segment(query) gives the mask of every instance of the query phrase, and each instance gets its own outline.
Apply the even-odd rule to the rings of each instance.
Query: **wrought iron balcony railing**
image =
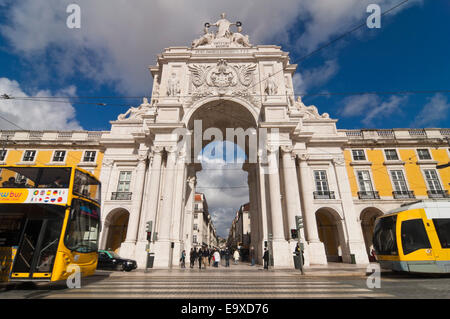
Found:
[[[358,191],[358,195],[359,199],[380,199],[379,192],[377,191]]]
[[[449,190],[428,190],[427,193],[429,198],[446,198],[450,197],[448,191]]]
[[[314,199],[335,199],[335,196],[334,191],[314,191],[313,193]]]
[[[112,192],[111,200],[131,200],[132,194],[132,192]]]
[[[415,198],[414,192],[412,191],[406,190],[408,191],[393,191],[393,197],[396,199]]]

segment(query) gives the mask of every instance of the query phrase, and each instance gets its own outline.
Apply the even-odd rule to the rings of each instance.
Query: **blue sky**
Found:
[[[109,122],[132,106],[139,105],[143,96],[149,96],[152,82],[148,66],[155,64],[157,55],[167,46],[188,45],[202,33],[203,22],[215,22],[221,12],[227,12],[227,19],[243,21],[244,33],[249,33],[251,44],[277,44],[290,53],[291,63],[297,63],[302,57],[365,21],[368,15],[365,9],[369,3],[378,3],[384,12],[402,0],[290,0],[278,1],[264,0],[219,2],[200,0],[195,2],[174,0],[160,1],[135,0],[132,7],[115,0],[79,0],[82,17],[81,30],[71,30],[66,27],[66,6],[75,1],[63,0],[0,0],[0,95],[24,96],[137,97],[129,99],[81,99],[87,104],[67,103],[8,101],[0,100],[0,115],[15,123],[17,128],[0,118],[0,129],[67,129],[110,130]],[[382,18],[380,29],[362,28],[298,64],[295,79],[295,94],[311,94],[323,92],[365,92],[450,90],[450,0],[412,0]],[[306,96],[302,99],[306,105],[316,105],[320,113],[327,112],[331,117],[339,120],[337,126],[341,129],[427,127],[450,127],[450,93],[432,93],[426,94],[398,94]],[[209,200],[210,208],[226,211],[230,218],[246,198],[246,193],[231,205]],[[237,184],[246,183],[246,172],[230,177]],[[211,185],[205,175],[203,185]],[[101,101],[109,106],[96,106]],[[209,197],[219,197],[217,192]]]

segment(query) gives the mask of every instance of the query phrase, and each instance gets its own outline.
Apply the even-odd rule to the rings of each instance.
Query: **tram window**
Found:
[[[402,247],[405,255],[420,249],[432,248],[431,247],[422,219],[413,219],[411,220],[407,220],[402,222],[401,229]]]
[[[374,229],[374,233],[373,242],[375,251],[379,255],[398,255],[397,245],[396,240],[396,216],[391,216],[379,219],[376,224]]]
[[[98,207],[95,206],[84,201],[74,200],[72,205],[72,209],[69,223],[65,237],[65,244],[68,249],[83,253],[97,251],[98,247],[99,223]]]
[[[442,248],[450,248],[450,219],[433,219],[433,222],[437,232],[440,242]]]

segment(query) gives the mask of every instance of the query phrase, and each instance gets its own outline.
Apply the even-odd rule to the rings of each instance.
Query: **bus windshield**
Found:
[[[396,223],[397,217],[395,214],[394,216],[384,217],[377,220],[374,230],[373,243],[376,254],[381,255],[398,255],[398,252],[396,240]]]
[[[2,167],[0,171],[0,188],[69,188],[71,172],[71,168],[63,167],[65,168],[57,167]]]
[[[82,253],[96,252],[98,249],[98,244],[100,221],[100,212],[98,207],[86,201],[77,199],[73,199],[70,215],[64,241],[65,245],[68,249]]]

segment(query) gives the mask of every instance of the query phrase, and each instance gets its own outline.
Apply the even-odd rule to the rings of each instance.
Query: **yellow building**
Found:
[[[449,198],[450,182],[450,167],[442,168],[436,166],[450,163],[449,129],[394,129],[392,130],[344,130],[349,140],[344,149],[344,154],[349,181],[354,202],[362,227],[367,251],[372,243],[373,224],[376,217],[401,204],[429,198]]]

